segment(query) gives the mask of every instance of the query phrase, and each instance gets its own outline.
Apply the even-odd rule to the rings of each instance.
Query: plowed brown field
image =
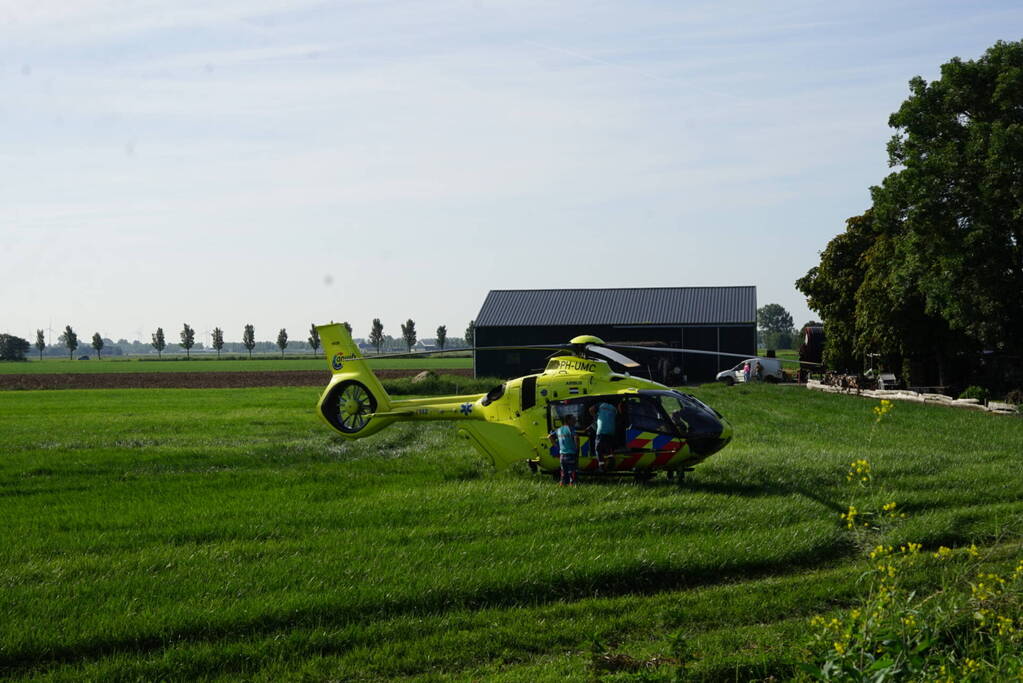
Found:
[[[315,370],[294,370],[288,371],[208,372],[90,373],[44,374],[0,374],[0,390],[98,389],[151,388],[235,388],[281,386],[325,386],[330,378],[330,372]],[[415,376],[421,370],[379,370],[374,372],[378,378],[387,379]],[[472,376],[472,369],[444,369],[443,374]]]

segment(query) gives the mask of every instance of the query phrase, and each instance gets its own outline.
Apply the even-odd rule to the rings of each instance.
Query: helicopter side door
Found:
[[[656,398],[652,396],[630,396],[623,402],[622,411],[624,426],[624,453],[620,469],[644,469],[661,467],[667,464],[684,446],[684,441]]]
[[[567,415],[574,415],[576,420],[576,433],[579,438],[580,457],[587,458],[592,455],[591,451],[592,445],[588,429],[586,428],[589,422],[588,405],[590,397],[575,399],[571,399],[549,403],[548,408],[548,432],[551,432],[564,424],[564,420]],[[554,459],[559,457],[557,445],[551,445],[549,453]],[[583,469],[582,462],[579,469]]]

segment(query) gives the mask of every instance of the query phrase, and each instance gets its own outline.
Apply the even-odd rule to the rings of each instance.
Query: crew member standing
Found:
[[[557,440],[559,448],[561,471],[560,486],[574,486],[578,466],[579,440],[575,430],[576,420],[575,415],[569,414],[564,416],[562,425],[551,433],[551,438]]]
[[[595,449],[600,471],[605,472],[609,463],[613,467],[613,457],[616,411],[615,407],[606,401],[590,406],[590,412],[595,418]]]

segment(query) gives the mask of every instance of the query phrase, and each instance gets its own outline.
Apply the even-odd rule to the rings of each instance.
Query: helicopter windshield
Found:
[[[636,430],[670,434],[676,431],[666,419],[664,413],[659,409],[658,402],[647,397],[640,397],[636,399],[630,399],[627,403],[627,413],[631,427]]]
[[[669,417],[676,428],[680,433],[684,434],[689,431],[689,426],[684,417],[685,407],[678,397],[673,395],[660,395],[659,398],[661,406]]]
[[[720,434],[721,430],[720,416],[711,408],[694,397],[677,391],[670,392],[658,392],[657,397],[661,406],[679,432],[690,437],[696,437]]]

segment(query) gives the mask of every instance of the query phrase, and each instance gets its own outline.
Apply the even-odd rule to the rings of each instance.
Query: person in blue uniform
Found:
[[[594,417],[595,429],[595,449],[600,471],[606,471],[609,463],[613,468],[613,453],[617,411],[614,406],[604,400],[590,407],[590,414]]]
[[[551,433],[552,439],[556,439],[559,447],[559,453],[561,468],[560,486],[574,486],[578,466],[579,450],[579,440],[575,429],[576,421],[575,414],[564,415],[563,424]]]

